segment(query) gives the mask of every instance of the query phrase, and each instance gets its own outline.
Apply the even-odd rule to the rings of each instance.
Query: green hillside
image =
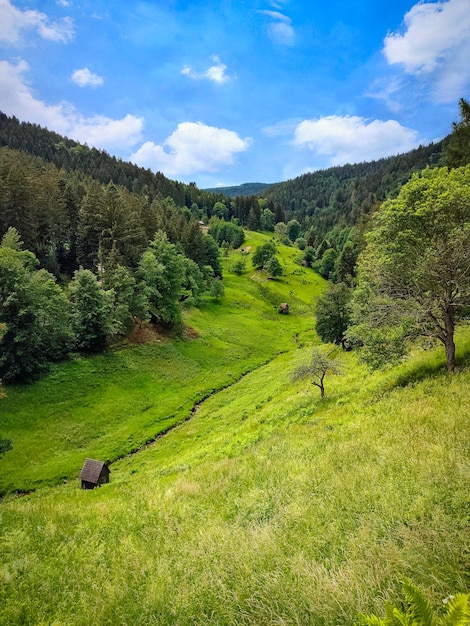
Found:
[[[357,363],[355,353],[336,351],[345,373],[326,378],[326,400],[308,380],[292,383],[293,369],[307,360],[315,343],[313,305],[325,282],[311,270],[294,263],[299,251],[291,247],[277,246],[286,275],[274,281],[251,268],[250,255],[269,236],[255,233],[244,244],[252,248],[243,275],[231,272],[238,250],[223,259],[225,296],[217,300],[207,297],[201,307],[186,313],[186,337],[177,339],[154,336],[152,343],[120,346],[105,356],[72,359],[31,387],[8,387],[8,396],[1,401],[2,435],[13,439],[13,449],[0,458],[2,490],[41,488],[27,495],[6,495],[1,505],[0,624],[81,624],[354,625],[358,611],[383,613],[384,602],[399,600],[401,576],[408,576],[425,591],[435,607],[451,593],[467,590],[470,584],[468,555],[469,493],[470,334],[463,330],[458,341],[459,373],[447,375],[442,351],[415,352],[406,364],[373,375]],[[81,491],[77,474],[86,455],[112,459],[110,484],[94,491]],[[290,315],[278,315],[278,303],[289,302]],[[132,455],[140,446],[174,425],[166,434]]]

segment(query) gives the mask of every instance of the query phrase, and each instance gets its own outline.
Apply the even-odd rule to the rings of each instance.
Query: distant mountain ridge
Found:
[[[217,194],[218,193],[230,198],[241,197],[239,196],[245,197],[255,195],[261,195],[272,186],[272,184],[253,182],[246,183],[236,186],[232,186],[212,188],[204,189],[204,191]]]

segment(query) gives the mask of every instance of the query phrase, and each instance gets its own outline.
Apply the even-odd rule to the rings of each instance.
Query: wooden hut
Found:
[[[108,463],[97,460],[87,458],[84,463],[80,475],[82,489],[92,489],[103,484],[109,483],[110,469],[109,471]]]

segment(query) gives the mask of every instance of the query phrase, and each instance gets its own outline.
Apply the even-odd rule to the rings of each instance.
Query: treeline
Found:
[[[111,182],[134,193],[144,195],[151,201],[156,197],[171,198],[177,206],[185,206],[189,208],[194,204],[210,209],[216,201],[225,198],[222,194],[199,190],[195,183],[185,184],[168,179],[161,172],[153,173],[152,171],[109,155],[106,151],[87,146],[48,130],[36,124],[21,122],[15,117],[9,117],[0,111],[0,146],[22,151],[41,158],[48,163],[53,163],[59,169],[78,172],[106,185]]]
[[[0,377],[5,382],[30,382],[46,371],[50,363],[66,358],[70,351],[99,352],[105,349],[109,343],[127,334],[135,324],[147,320],[168,327],[178,327],[182,322],[182,307],[198,305],[204,293],[212,291],[217,298],[220,294],[220,279],[210,265],[199,265],[184,254],[182,246],[170,242],[166,233],[159,229],[137,260],[134,268],[120,264],[116,257],[109,257],[106,266],[99,265],[97,273],[82,267],[74,272],[71,280],[59,284],[54,275],[40,266],[39,260],[31,251],[26,250],[17,229],[11,226],[2,238],[0,246],[0,328],[1,334]],[[218,248],[209,236],[214,260],[218,263]]]
[[[420,171],[427,166],[436,166],[442,164],[442,154],[443,142],[426,146],[422,146],[405,154],[371,162],[340,166],[306,174],[297,178],[271,186],[265,194],[266,199],[279,207],[284,213],[287,220],[295,219],[299,221],[304,232],[314,232],[317,240],[324,238],[333,227],[356,226],[369,215],[387,198],[396,197],[402,185],[410,179],[413,172]]]
[[[64,358],[72,350],[99,352],[111,342],[125,335],[138,320],[147,320],[169,327],[181,326],[183,307],[197,305],[206,292],[218,297],[223,290],[218,244],[202,225],[199,205],[178,207],[172,198],[154,197],[133,193],[111,182],[105,185],[77,171],[68,171],[24,152],[0,147],[0,327],[2,331],[0,358],[0,378],[7,382],[26,382],[35,379],[54,361]],[[231,232],[238,232],[237,224],[230,224]]]
[[[72,276],[74,271],[80,267],[93,270],[118,264],[135,269],[143,252],[158,230],[163,230],[171,243],[178,244],[184,253],[200,267],[211,266],[215,275],[221,275],[217,246],[212,238],[202,232],[199,222],[199,209],[190,210],[186,207],[178,207],[171,198],[151,198],[133,193],[111,182],[106,186],[78,172],[69,172],[24,153],[0,147],[0,238],[10,226],[17,228],[26,249],[34,253],[42,267],[57,276]]]

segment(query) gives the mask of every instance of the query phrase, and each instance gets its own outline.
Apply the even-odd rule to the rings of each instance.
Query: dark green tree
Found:
[[[298,238],[300,236],[301,228],[301,224],[295,219],[291,220],[287,223],[287,234],[291,242],[295,242]]]
[[[453,130],[445,145],[444,154],[446,164],[452,168],[463,166],[470,163],[470,104],[462,98],[459,102],[459,106],[461,118],[460,122],[453,122]]]
[[[350,314],[349,309],[351,297],[351,291],[344,283],[334,284],[330,283],[327,290],[318,298],[316,305],[316,331],[324,343],[331,343],[340,344],[345,348],[345,333],[350,323]]]
[[[89,270],[82,270],[75,272],[70,288],[72,325],[75,338],[75,344],[78,349],[90,352],[99,352],[105,350],[107,343],[107,338],[113,331],[112,303],[114,294],[110,291],[105,291],[100,284],[95,274]]]
[[[0,323],[5,330],[1,343],[0,360],[0,377],[5,382],[29,382],[36,379],[47,369],[50,362],[64,358],[68,352],[70,333],[68,302],[63,292],[57,284],[54,277],[45,270],[38,270],[38,260],[31,252],[20,250],[21,242],[16,229],[9,229],[5,235],[0,246]]]
[[[180,324],[182,320],[180,301],[184,291],[183,286],[185,275],[185,267],[182,255],[178,254],[176,246],[169,242],[167,235],[162,231],[158,231],[154,239],[142,256],[139,266],[138,276],[145,283],[145,293],[149,303],[149,307],[152,320],[170,326]]]
[[[276,249],[275,244],[269,241],[264,244],[258,247],[255,251],[252,258],[252,263],[254,267],[259,269],[264,267],[268,260],[276,254]]]
[[[268,259],[264,265],[265,270],[271,278],[275,278],[279,277],[283,275],[283,269],[281,264],[276,256],[273,256]]]
[[[225,290],[224,285],[221,279],[219,278],[214,278],[211,285],[210,294],[214,299],[219,300],[225,295]]]
[[[148,317],[148,303],[144,291],[144,286],[136,281],[129,269],[118,264],[117,266],[104,273],[104,286],[109,293],[111,298],[111,325],[110,334],[116,336],[123,336],[132,328],[136,320],[146,320]]]

